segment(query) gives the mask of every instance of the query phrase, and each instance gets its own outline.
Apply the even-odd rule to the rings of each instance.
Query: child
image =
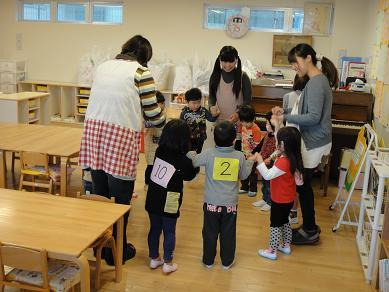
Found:
[[[241,145],[243,154],[247,157],[252,154],[253,150],[258,146],[261,141],[261,132],[258,126],[254,123],[255,115],[255,110],[251,106],[247,105],[240,106],[240,108],[238,113],[241,125],[242,139],[242,143]],[[253,168],[250,175],[247,179],[241,181],[241,187],[238,193],[244,193],[248,192],[248,197],[255,197],[257,192],[257,185],[258,179],[256,171],[256,164],[254,164]]]
[[[239,178],[244,179],[250,174],[254,163],[253,156],[246,161],[243,153],[235,150],[233,145],[236,137],[236,130],[234,124],[229,121],[222,121],[216,125],[214,132],[215,148],[210,148],[197,155],[192,152],[193,167],[205,166],[206,181],[205,186],[205,192],[203,208],[204,216],[202,235],[203,235],[203,263],[208,269],[213,266],[216,254],[217,240],[220,235],[220,254],[223,268],[228,269],[232,266],[235,257],[236,239],[236,226],[237,212],[238,190],[238,182]]]
[[[160,135],[161,135],[162,128],[148,127],[149,123],[146,123],[145,137],[144,141],[145,151],[145,155],[147,166],[145,170],[145,184],[144,189],[146,192],[150,181],[150,176],[153,166],[155,154],[158,144]],[[156,91],[156,96],[158,105],[161,109],[163,111],[165,107],[165,99],[163,95],[160,91]]]
[[[296,73],[293,85],[293,91],[283,96],[283,109],[290,109],[292,115],[298,112],[298,104],[300,97],[301,93],[305,87],[309,80],[309,75],[300,76]],[[297,207],[298,209],[298,197],[297,195],[289,217],[291,224],[297,224],[298,222]],[[288,122],[285,124],[288,126],[293,126],[299,129],[298,125],[294,125]]]
[[[186,123],[177,119],[173,119],[167,123],[162,132],[159,143],[159,146],[156,151],[154,165],[151,173],[151,177],[147,194],[145,208],[149,214],[150,224],[150,230],[148,236],[148,240],[150,263],[150,268],[155,269],[163,264],[163,273],[168,274],[177,270],[177,264],[172,263],[173,255],[175,247],[175,235],[177,218],[180,214],[179,210],[182,203],[183,195],[183,181],[193,180],[199,170],[194,168],[190,159],[185,156],[189,149],[190,137],[190,129]],[[164,256],[162,260],[159,254],[159,241],[162,230],[164,234]]]
[[[269,248],[265,250],[259,250],[258,254],[263,257],[274,260],[277,258],[277,250],[286,254],[291,254],[290,244],[292,239],[292,231],[288,217],[296,195],[296,183],[295,176],[300,178],[303,171],[303,166],[301,152],[301,136],[299,131],[293,127],[283,127],[277,133],[277,147],[281,153],[280,157],[275,161],[274,166],[270,169],[267,168],[261,156],[257,154],[258,170],[264,179],[270,180],[271,205],[270,226],[270,241]]]
[[[274,126],[270,122],[272,115],[271,111],[266,114],[266,127],[267,133],[265,137],[263,138],[263,142],[261,148],[260,153],[267,167],[272,167],[273,163],[271,157],[272,153],[276,150],[276,143],[274,135]],[[262,178],[262,200],[254,202],[253,206],[261,208],[260,211],[270,211],[271,206],[270,191],[270,181]]]
[[[189,126],[191,130],[191,147],[190,149],[195,151],[200,154],[202,149],[205,139],[206,141],[206,120],[211,122],[215,122],[219,113],[218,113],[217,109],[213,116],[208,110],[201,106],[202,92],[197,88],[193,88],[185,92],[185,98],[187,102],[187,106],[183,108],[180,117],[180,119],[185,121]]]

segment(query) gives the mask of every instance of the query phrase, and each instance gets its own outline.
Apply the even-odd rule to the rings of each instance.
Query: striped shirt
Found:
[[[128,179],[135,179],[136,173],[136,166],[139,160],[140,142],[140,136],[142,128],[142,117],[155,127],[162,127],[165,123],[165,116],[158,106],[155,94],[155,83],[148,69],[134,61],[122,60],[110,60],[100,65],[97,69],[92,87],[85,119],[84,129],[80,152],[80,165],[97,170],[102,170],[116,177]]]

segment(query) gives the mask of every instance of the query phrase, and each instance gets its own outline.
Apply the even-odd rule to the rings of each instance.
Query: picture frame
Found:
[[[331,32],[332,24],[333,8],[333,4],[331,3],[308,2],[304,4],[304,15],[303,32],[304,34],[320,36],[328,36]]]
[[[291,67],[288,61],[288,54],[291,49],[298,44],[302,43],[306,43],[312,46],[312,36],[308,35],[293,35],[287,34],[289,35],[273,35],[273,41],[272,64],[273,67]]]

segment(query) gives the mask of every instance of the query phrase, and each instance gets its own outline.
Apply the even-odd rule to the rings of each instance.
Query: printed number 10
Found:
[[[158,165],[158,168],[154,175],[154,177],[157,177],[159,179],[163,179],[167,172],[167,167],[165,166],[161,167],[161,165]]]

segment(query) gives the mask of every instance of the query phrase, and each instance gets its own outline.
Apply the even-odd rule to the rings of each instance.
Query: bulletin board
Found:
[[[376,41],[373,52],[371,63],[371,68],[370,77],[376,80],[376,84],[372,89],[375,97],[374,114],[377,119],[384,125],[387,125],[389,121],[389,0],[380,0],[379,3],[377,18],[376,33]]]

